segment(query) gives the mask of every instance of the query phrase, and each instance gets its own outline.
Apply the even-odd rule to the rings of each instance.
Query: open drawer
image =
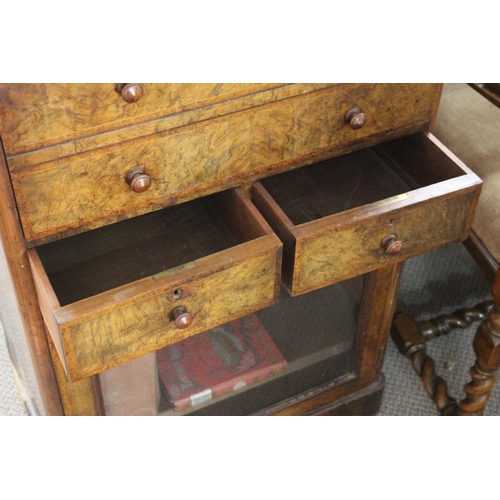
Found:
[[[438,248],[448,243],[464,239],[469,231],[482,183],[480,179],[430,134],[421,133],[261,180],[253,186],[253,201],[284,243],[283,256],[283,283],[292,296],[307,292]]]
[[[37,247],[28,251],[40,304],[45,321],[70,380],[78,380],[229,321],[273,304],[279,295],[282,244],[242,190],[238,188],[219,193]]]

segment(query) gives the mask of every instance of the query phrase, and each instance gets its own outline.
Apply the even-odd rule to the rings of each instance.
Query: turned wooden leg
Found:
[[[489,301],[478,305],[470,309],[461,309],[450,315],[444,315],[428,321],[416,322],[410,317],[402,314],[395,315],[391,335],[400,352],[411,360],[414,370],[421,379],[427,393],[433,400],[442,415],[483,415],[485,408],[497,379],[500,366],[500,272],[498,270],[492,288],[493,302]],[[471,381],[464,386],[465,397],[460,403],[449,395],[446,381],[436,374],[434,362],[426,353],[425,343],[436,337],[449,333],[453,328],[466,328],[478,320],[482,320],[474,337],[473,346],[476,357],[476,361],[470,370]]]
[[[493,308],[490,311],[487,319],[481,323],[476,333],[473,343],[474,350],[476,355],[476,361],[474,365],[470,370],[470,374],[472,379],[464,388],[466,396],[459,404],[459,413],[467,415],[483,415],[487,403],[490,398],[492,389],[495,384],[498,377],[498,371],[500,367],[500,271],[497,271],[492,291],[494,302]]]
[[[425,342],[449,333],[456,328],[466,329],[475,322],[487,319],[488,315],[494,304],[494,301],[486,301],[476,305],[471,308],[463,308],[456,311],[451,314],[442,315],[435,318],[417,323],[424,337]]]
[[[391,335],[399,351],[411,360],[413,368],[416,373],[421,379],[428,395],[434,402],[441,415],[447,415],[456,414],[457,408],[457,401],[449,395],[446,381],[436,374],[434,361],[426,353],[425,343],[428,339],[424,335],[423,331],[419,324],[410,317],[402,314],[397,314],[394,319]]]

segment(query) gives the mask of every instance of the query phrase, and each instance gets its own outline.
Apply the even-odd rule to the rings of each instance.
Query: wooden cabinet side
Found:
[[[64,415],[55,374],[35,290],[18,216],[17,208],[12,190],[3,148],[0,142],[0,236],[5,254],[6,267],[5,276],[6,281],[10,278],[17,303],[22,329],[5,320],[5,333],[8,345],[13,346],[26,346],[29,356],[22,352],[11,353],[16,371],[22,382],[29,390],[39,394],[41,408],[36,409],[42,414],[51,415]],[[24,374],[34,373],[36,383]]]

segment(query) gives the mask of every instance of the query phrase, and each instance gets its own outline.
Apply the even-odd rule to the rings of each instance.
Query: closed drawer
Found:
[[[9,156],[68,141],[168,115],[273,88],[284,86],[279,84],[245,84],[241,83],[223,84],[182,84],[178,83],[164,84],[51,84],[32,83],[34,84],[0,84],[0,113],[2,117],[1,132],[6,152]],[[140,98],[135,101],[131,100],[133,95]]]
[[[26,240],[44,242],[63,233],[69,234],[83,231],[237,185],[248,179],[255,179],[355,149],[428,128],[439,89],[437,85],[383,84],[365,85],[335,85],[312,92],[155,134],[43,163],[34,167],[14,169],[11,174]],[[139,168],[149,177],[151,187],[140,193],[135,192],[126,181],[127,175]],[[354,108],[361,110],[367,120],[360,129],[345,121],[346,114]]]
[[[263,180],[254,184],[254,202],[284,243],[283,266],[283,283],[292,295],[298,295],[438,248],[448,243],[464,239],[468,234],[481,186],[481,180],[431,135],[417,134]]]
[[[207,197],[41,246],[28,251],[40,304],[46,324],[70,379],[77,380],[100,372],[108,368],[268,306],[278,300],[282,244],[242,190],[238,188]]]

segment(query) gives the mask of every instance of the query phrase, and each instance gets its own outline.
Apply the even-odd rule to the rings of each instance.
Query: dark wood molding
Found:
[[[500,107],[500,84],[496,83],[469,83],[470,86],[484,97],[497,106]]]
[[[465,247],[477,264],[480,269],[489,281],[493,282],[496,272],[498,271],[499,265],[472,229],[469,236],[463,243]]]
[[[376,415],[379,411],[382,401],[383,392],[385,383],[385,378],[382,373],[380,378],[373,384],[355,393],[340,399],[330,404],[322,407],[309,414],[319,416],[369,416]]]

